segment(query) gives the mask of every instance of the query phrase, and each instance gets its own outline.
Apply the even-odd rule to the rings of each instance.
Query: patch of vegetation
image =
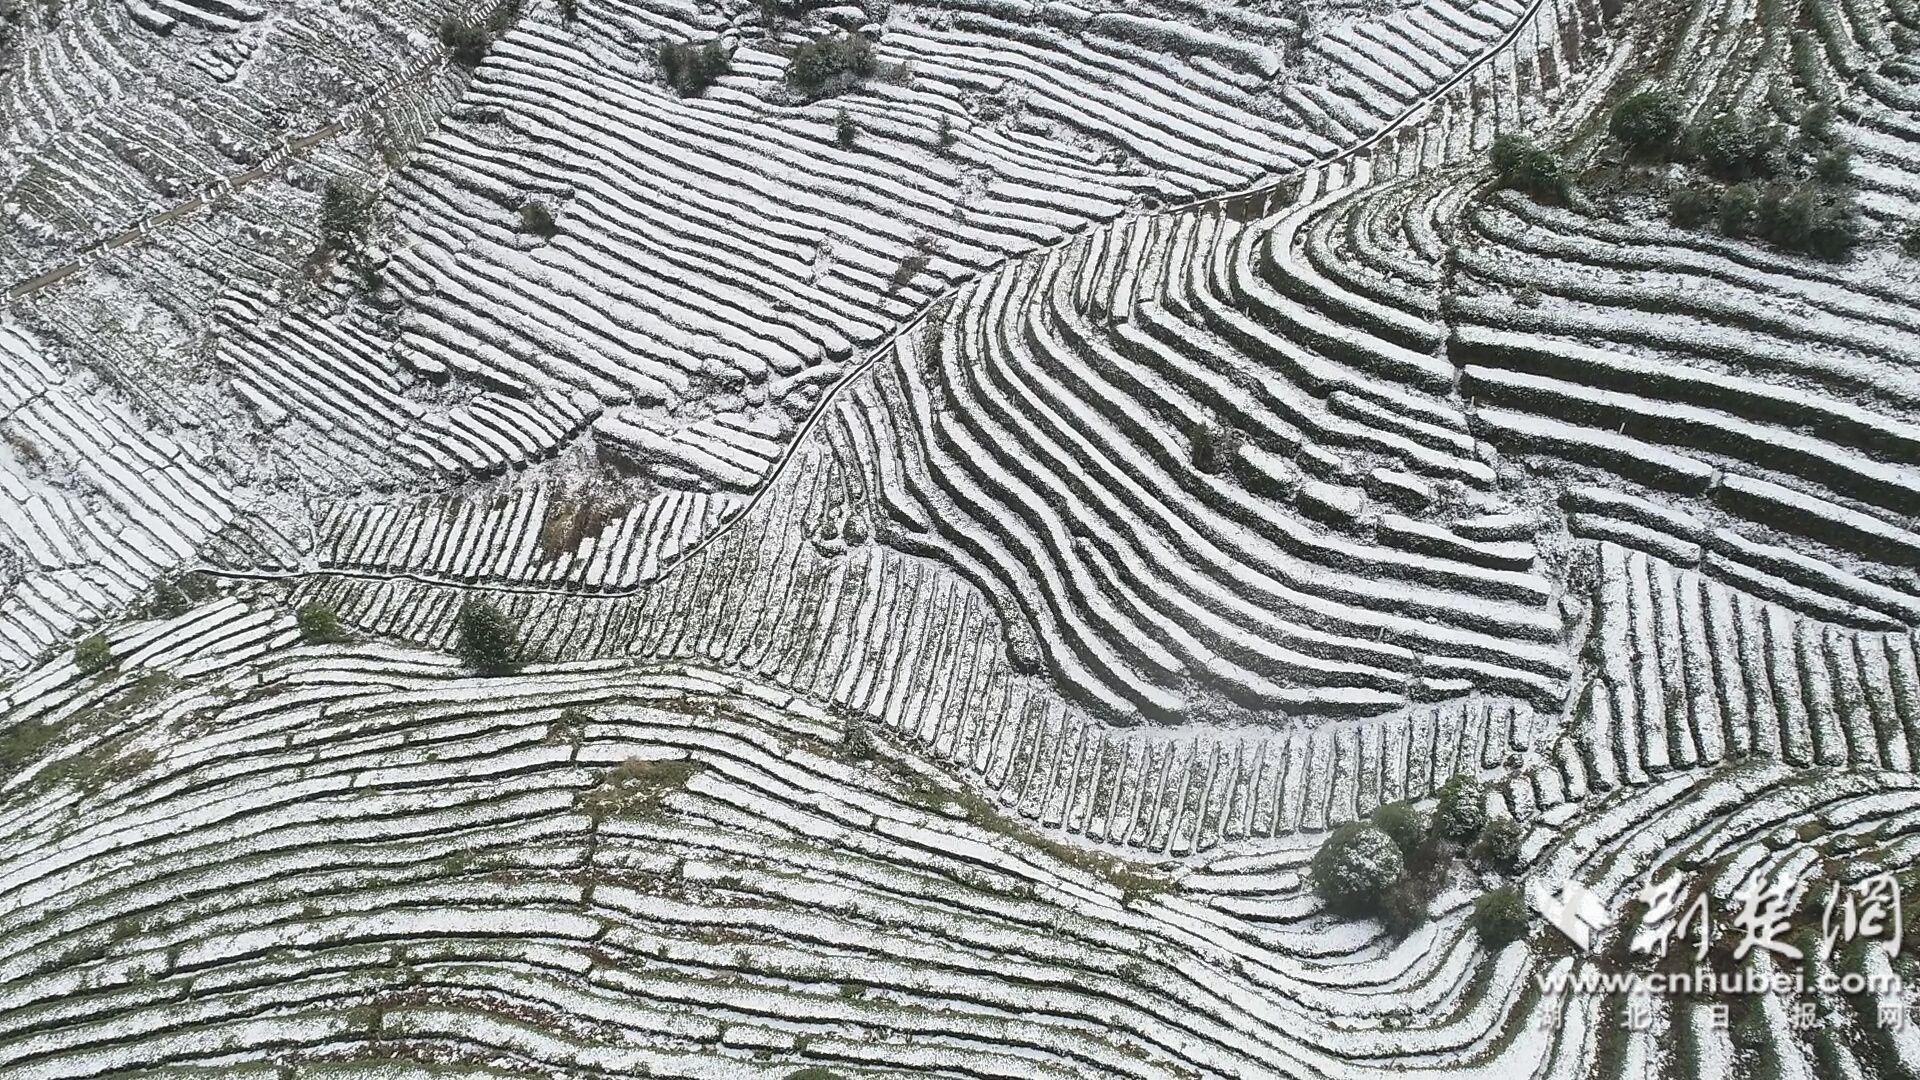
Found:
[[[1683,115],[1680,103],[1672,94],[1660,89],[1645,89],[1627,98],[1616,106],[1611,116],[1610,132],[1631,156],[1643,158],[1662,158],[1672,154],[1683,128]]]
[[[558,234],[559,230],[552,212],[543,202],[529,200],[521,206],[520,215],[522,227],[526,232],[544,239],[550,239]]]
[[[318,225],[322,248],[329,252],[350,255],[364,250],[371,232],[374,218],[374,200],[353,183],[344,179],[336,178],[328,180],[322,191]]]
[[[77,643],[73,655],[74,664],[82,674],[90,675],[105,671],[115,666],[117,662],[109,642],[102,634],[94,634]]]
[[[1521,845],[1525,835],[1524,830],[1514,819],[1504,816],[1490,818],[1481,829],[1472,847],[1473,856],[1484,866],[1503,873],[1510,873],[1518,867],[1521,857]]]
[[[835,91],[867,77],[873,73],[875,64],[871,42],[863,35],[852,30],[840,35],[827,37],[803,43],[797,48],[790,61],[785,80],[791,88],[807,96],[815,96]]]
[[[1920,258],[1920,224],[1916,224],[1909,227],[1902,238],[1901,245],[1905,253],[1916,258]]]
[[[836,111],[834,126],[836,143],[844,149],[851,149],[856,144],[859,134],[859,128],[846,109],[842,108]]]
[[[337,618],[337,614],[330,606],[317,602],[311,602],[301,606],[296,613],[296,623],[302,640],[315,644],[331,644],[346,641],[349,637]]]
[[[1215,421],[1193,425],[1189,432],[1190,460],[1195,469],[1208,475],[1223,475],[1230,472],[1238,458],[1244,435],[1231,425]]]
[[[55,733],[53,726],[38,720],[27,720],[10,728],[4,735],[0,735],[0,775],[10,776],[18,772],[51,742]]]
[[[1316,852],[1310,864],[1309,877],[1315,893],[1333,910],[1343,914],[1369,916],[1382,914],[1388,893],[1400,880],[1406,868],[1405,858],[1391,836],[1369,823],[1353,822],[1336,829]]]
[[[701,763],[690,759],[649,759],[630,757],[621,764],[605,771],[599,785],[580,796],[576,805],[596,821],[615,815],[650,815],[660,812],[669,793],[683,789],[690,779],[706,767]]]
[[[184,614],[202,601],[218,593],[218,585],[205,574],[190,572],[172,578],[164,579],[155,586],[152,596],[136,610],[137,617],[167,619]]]
[[[1404,800],[1380,805],[1369,818],[1372,824],[1394,841],[1404,857],[1411,858],[1428,838],[1428,823],[1425,815]]]
[[[1689,149],[1705,171],[1718,179],[1729,182],[1766,178],[1772,174],[1774,168],[1768,156],[1779,141],[1778,131],[1773,126],[1738,113],[1720,113],[1696,125],[1689,134]]]
[[[845,1080],[844,1075],[822,1066],[808,1066],[788,1074],[784,1080]]]
[[[1537,200],[1554,201],[1563,200],[1567,194],[1567,184],[1560,156],[1522,136],[1507,134],[1496,137],[1490,149],[1490,159],[1495,169],[1497,182],[1500,187],[1522,191]]]
[[[1684,183],[1674,187],[1669,193],[1668,200],[1669,220],[1675,225],[1682,228],[1697,228],[1716,217],[1721,203],[1721,192],[1713,186],[1699,183]]]
[[[503,675],[517,671],[525,659],[517,624],[496,606],[484,600],[474,598],[467,601],[458,614],[456,630],[456,654],[464,664],[483,675]]]
[[[476,68],[487,57],[493,43],[511,28],[520,15],[520,0],[508,0],[492,10],[486,20],[480,23],[469,22],[455,15],[449,15],[438,25],[438,37],[441,44],[447,48],[456,63],[468,69]]]
[[[570,26],[576,22],[578,17],[577,0],[558,0],[558,12],[563,24]]]
[[[731,57],[717,40],[701,46],[674,42],[662,42],[655,57],[663,81],[682,97],[698,96],[731,70]]]
[[[1456,774],[1448,779],[1439,789],[1437,806],[1433,815],[1433,831],[1442,838],[1464,844],[1473,842],[1487,822],[1486,797],[1485,787],[1477,780],[1464,774]]]
[[[838,749],[841,757],[849,760],[860,761],[872,760],[876,753],[876,747],[867,723],[857,718],[848,721],[843,730]]]
[[[1524,900],[1518,887],[1510,884],[1494,888],[1476,899],[1469,922],[1483,944],[1494,951],[1526,936],[1528,919]]]

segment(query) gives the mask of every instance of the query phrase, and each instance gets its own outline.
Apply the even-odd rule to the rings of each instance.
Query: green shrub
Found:
[[[1823,183],[1835,186],[1850,184],[1853,178],[1852,167],[1852,151],[1843,146],[1834,148],[1816,159],[1814,166],[1814,176]]]
[[[365,245],[372,226],[374,200],[355,185],[343,179],[335,178],[327,182],[322,192],[318,223],[321,243],[326,250],[350,255],[359,252]]]
[[[1823,192],[1810,185],[1795,187],[1772,185],[1760,196],[1754,215],[1754,230],[1756,234],[1783,248],[1832,261],[1844,259],[1860,239],[1860,229],[1851,198]]]
[[[1438,803],[1432,817],[1432,830],[1439,837],[1461,844],[1470,843],[1476,838],[1487,821],[1485,786],[1477,780],[1464,774],[1456,774],[1448,779],[1438,791]]]
[[[564,25],[572,25],[578,18],[577,0],[558,0],[558,12]]]
[[[1501,816],[1490,819],[1482,828],[1474,844],[1473,855],[1485,866],[1503,873],[1510,873],[1519,866],[1525,830],[1512,817]]]
[[[1381,911],[1388,891],[1401,877],[1405,863],[1399,848],[1386,833],[1369,824],[1356,822],[1345,825],[1334,831],[1315,853],[1309,868],[1309,876],[1314,892],[1333,910],[1344,913],[1369,915]]]
[[[9,729],[0,739],[0,775],[11,775],[22,768],[52,741],[55,732],[53,726],[39,720],[27,720]]]
[[[552,212],[545,204],[535,201],[528,201],[520,208],[520,216],[523,229],[529,233],[547,239],[557,235],[558,229]]]
[[[717,40],[701,46],[664,41],[658,48],[657,63],[663,80],[682,97],[698,96],[731,70],[731,57]]]
[[[469,69],[476,68],[486,58],[492,43],[492,38],[484,27],[468,23],[451,14],[439,23],[438,36],[441,44],[449,50],[455,62]]]
[[[1522,191],[1537,199],[1563,197],[1566,189],[1561,159],[1558,155],[1521,136],[1501,135],[1495,139],[1490,149],[1490,158],[1495,170],[1499,186]]]
[[[1517,886],[1507,885],[1489,891],[1476,900],[1469,921],[1482,943],[1490,949],[1498,950],[1526,936],[1528,916],[1520,890]]]
[[[821,1066],[810,1066],[795,1071],[787,1075],[785,1080],[845,1080],[844,1075]]]
[[[1385,929],[1397,938],[1405,938],[1429,919],[1432,894],[1424,879],[1403,875],[1386,889],[1379,903],[1378,915]]]
[[[338,619],[336,612],[329,606],[315,601],[301,606],[296,613],[296,623],[302,639],[310,643],[321,644],[337,643],[346,640],[347,636]]]
[[[1901,240],[1901,247],[1909,256],[1920,257],[1920,224],[1915,224],[1907,229]]]
[[[1690,137],[1691,148],[1707,172],[1723,180],[1731,182],[1766,177],[1772,172],[1769,154],[1773,142],[1771,130],[1761,122],[1731,113],[1721,113],[1696,126]]]
[[[492,604],[480,599],[469,599],[462,608],[457,619],[456,655],[468,666],[483,675],[499,675],[515,672],[524,660],[517,626],[512,619]]]
[[[860,130],[846,109],[841,109],[836,111],[835,122],[835,138],[838,145],[843,148],[850,149],[855,145]]]
[[[1428,825],[1424,815],[1404,800],[1385,804],[1375,810],[1371,817],[1372,824],[1391,838],[1406,858],[1411,861],[1428,836]]]
[[[80,673],[91,675],[110,669],[117,663],[109,642],[103,635],[94,634],[78,642],[73,653],[73,660]]]
[[[1682,111],[1679,101],[1664,90],[1650,89],[1636,93],[1616,106],[1612,114],[1610,128],[1612,135],[1633,155],[1644,157],[1661,156],[1671,150],[1682,129]]]
[[[1670,220],[1674,225],[1684,228],[1696,228],[1715,216],[1721,204],[1722,192],[1718,187],[1702,184],[1684,184],[1674,188],[1669,195],[1668,207]]]
[[[1759,188],[1753,183],[1741,183],[1729,187],[1722,195],[1717,216],[1718,227],[1724,235],[1731,237],[1741,237],[1749,234],[1760,202]]]
[[[856,719],[849,721],[843,730],[839,746],[841,755],[851,760],[870,760],[875,756],[876,748],[870,730],[864,721]]]
[[[803,43],[795,51],[786,73],[786,80],[790,87],[804,94],[814,95],[838,82],[858,81],[873,73],[875,65],[871,44],[864,35],[850,31],[842,35],[827,37]]]

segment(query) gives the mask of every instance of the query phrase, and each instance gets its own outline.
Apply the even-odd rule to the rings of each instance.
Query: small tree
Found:
[[[1650,88],[1635,94],[1620,103],[1613,111],[1610,127],[1611,133],[1632,155],[1643,157],[1662,156],[1671,150],[1682,129],[1682,113],[1680,103],[1667,91]]]
[[[1853,179],[1851,150],[1845,147],[1838,147],[1820,156],[1814,164],[1814,175],[1823,183],[1834,186],[1843,186],[1851,183]]]
[[[520,212],[522,226],[525,231],[545,239],[550,239],[559,232],[552,211],[543,203],[536,201],[528,201],[522,205]]]
[[[1369,824],[1355,822],[1342,826],[1324,841],[1310,863],[1309,875],[1315,893],[1335,911],[1358,914],[1373,914],[1381,911],[1387,890],[1403,875],[1404,860],[1400,850],[1386,833]]]
[[[1523,137],[1509,134],[1496,137],[1490,149],[1490,157],[1500,186],[1522,191],[1537,199],[1556,199],[1564,196],[1566,188],[1561,161],[1558,155]]]
[[[468,23],[455,16],[449,15],[439,24],[438,33],[441,44],[449,50],[454,61],[467,69],[476,68],[485,58],[493,42],[486,29],[480,26]]]
[[[303,641],[316,644],[329,644],[344,641],[347,636],[338,619],[336,612],[325,603],[311,602],[301,606],[296,613],[296,623]]]
[[[94,634],[78,642],[73,653],[73,660],[76,667],[82,674],[91,675],[110,669],[116,664],[116,658],[107,639],[102,634]]]
[[[319,215],[319,229],[322,245],[333,253],[356,254],[365,245],[371,224],[372,200],[348,180],[336,178],[328,181],[322,191]]]
[[[837,110],[835,118],[835,139],[840,147],[850,149],[855,145],[859,134],[859,128],[845,108]]]
[[[730,71],[731,57],[717,40],[701,46],[672,42],[662,42],[657,53],[657,61],[663,80],[682,97],[698,96]]]
[[[578,14],[577,7],[577,0],[558,0],[558,12],[564,25],[572,25],[577,19]]]
[[[1500,816],[1491,819],[1481,828],[1473,850],[1474,855],[1483,865],[1503,873],[1511,873],[1519,864],[1521,856],[1521,845],[1526,832],[1512,817]]]
[[[1760,191],[1752,182],[1732,185],[1722,194],[1717,216],[1719,229],[1725,236],[1740,237],[1749,233],[1760,202]]]
[[[1372,824],[1390,837],[1406,858],[1411,860],[1428,837],[1428,823],[1424,815],[1404,800],[1385,804],[1377,808],[1371,816]]]
[[[1901,240],[1902,249],[1910,256],[1920,258],[1920,224],[1915,224],[1907,229]]]
[[[1470,843],[1475,839],[1487,821],[1486,796],[1484,786],[1477,780],[1464,774],[1455,774],[1444,783],[1438,793],[1438,802],[1432,818],[1432,831],[1440,837],[1458,843]]]
[[[1469,921],[1482,943],[1490,949],[1498,950],[1526,936],[1528,917],[1519,887],[1507,885],[1489,891],[1477,899]]]
[[[1695,228],[1712,218],[1720,206],[1721,192],[1712,186],[1700,184],[1684,184],[1673,189],[1669,196],[1669,218],[1674,225],[1684,228]]]
[[[509,674],[517,670],[524,659],[517,626],[512,619],[489,602],[477,599],[469,599],[458,614],[456,653],[463,663],[483,675]]]
[[[1731,182],[1765,177],[1772,169],[1767,155],[1771,148],[1772,134],[1765,125],[1734,113],[1721,113],[1696,126],[1690,136],[1691,148],[1707,171],[1720,179]]]
[[[786,80],[793,89],[807,95],[816,94],[835,82],[860,80],[872,74],[875,66],[871,44],[864,35],[850,31],[845,34],[802,43],[795,51],[786,73]]]

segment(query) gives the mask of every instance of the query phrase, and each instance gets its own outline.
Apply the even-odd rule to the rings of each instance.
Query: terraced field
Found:
[[[1920,1077],[1898,893],[1889,941],[1824,936],[1841,896],[1915,889],[1920,715],[1920,9],[1907,0],[1151,4],[1110,10],[1019,0],[819,5],[596,0],[457,5],[65,0],[0,13],[0,1077],[957,1077]],[[1801,980],[1744,993],[1648,993],[1643,977],[1690,963],[1635,954],[1640,891],[1677,873],[1714,927],[1700,965]],[[1378,831],[1403,875],[1357,906],[1328,885],[1329,851]],[[1734,949],[1766,881],[1782,883],[1783,951]],[[1589,943],[1555,915],[1571,884],[1607,906]],[[1667,134],[1635,143],[1632,104],[1654,99]],[[1577,982],[1626,971],[1640,990]],[[1531,898],[1494,930],[1497,899]]]

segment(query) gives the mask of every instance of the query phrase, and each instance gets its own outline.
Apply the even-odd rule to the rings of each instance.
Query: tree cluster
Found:
[[[1629,156],[1688,163],[1698,176],[1677,182],[1668,192],[1668,219],[1681,228],[1704,228],[1710,223],[1727,237],[1764,239],[1784,249],[1833,261],[1843,260],[1861,240],[1863,231],[1853,197],[1851,153],[1832,129],[1832,108],[1819,104],[1800,115],[1797,132],[1754,116],[1725,112],[1702,119],[1681,135],[1679,104],[1662,90],[1644,90],[1626,99],[1614,109],[1611,132]]]
[[[458,613],[456,629],[456,654],[463,663],[482,675],[503,675],[516,672],[524,661],[524,652],[519,635],[519,628],[512,618],[490,603],[479,599],[469,599]]]
[[[1519,864],[1521,829],[1510,817],[1489,818],[1484,786],[1467,776],[1454,776],[1439,790],[1437,804],[1430,817],[1404,801],[1380,806],[1368,821],[1351,823],[1334,831],[1315,853],[1307,875],[1316,894],[1337,914],[1378,919],[1394,934],[1404,936],[1426,921],[1432,901],[1443,890],[1457,861],[1466,854],[1484,869],[1510,874]]]
[[[663,81],[682,97],[698,96],[730,70],[731,57],[717,40],[701,46],[675,42],[662,42],[658,49],[657,64]]]
[[[786,73],[786,80],[793,89],[808,96],[829,92],[871,75],[876,67],[871,42],[859,32],[849,31],[840,35],[827,37],[803,43],[795,50]]]
[[[1496,137],[1490,149],[1490,157],[1500,187],[1519,190],[1540,201],[1562,201],[1568,192],[1561,156],[1522,136],[1505,134]]]

